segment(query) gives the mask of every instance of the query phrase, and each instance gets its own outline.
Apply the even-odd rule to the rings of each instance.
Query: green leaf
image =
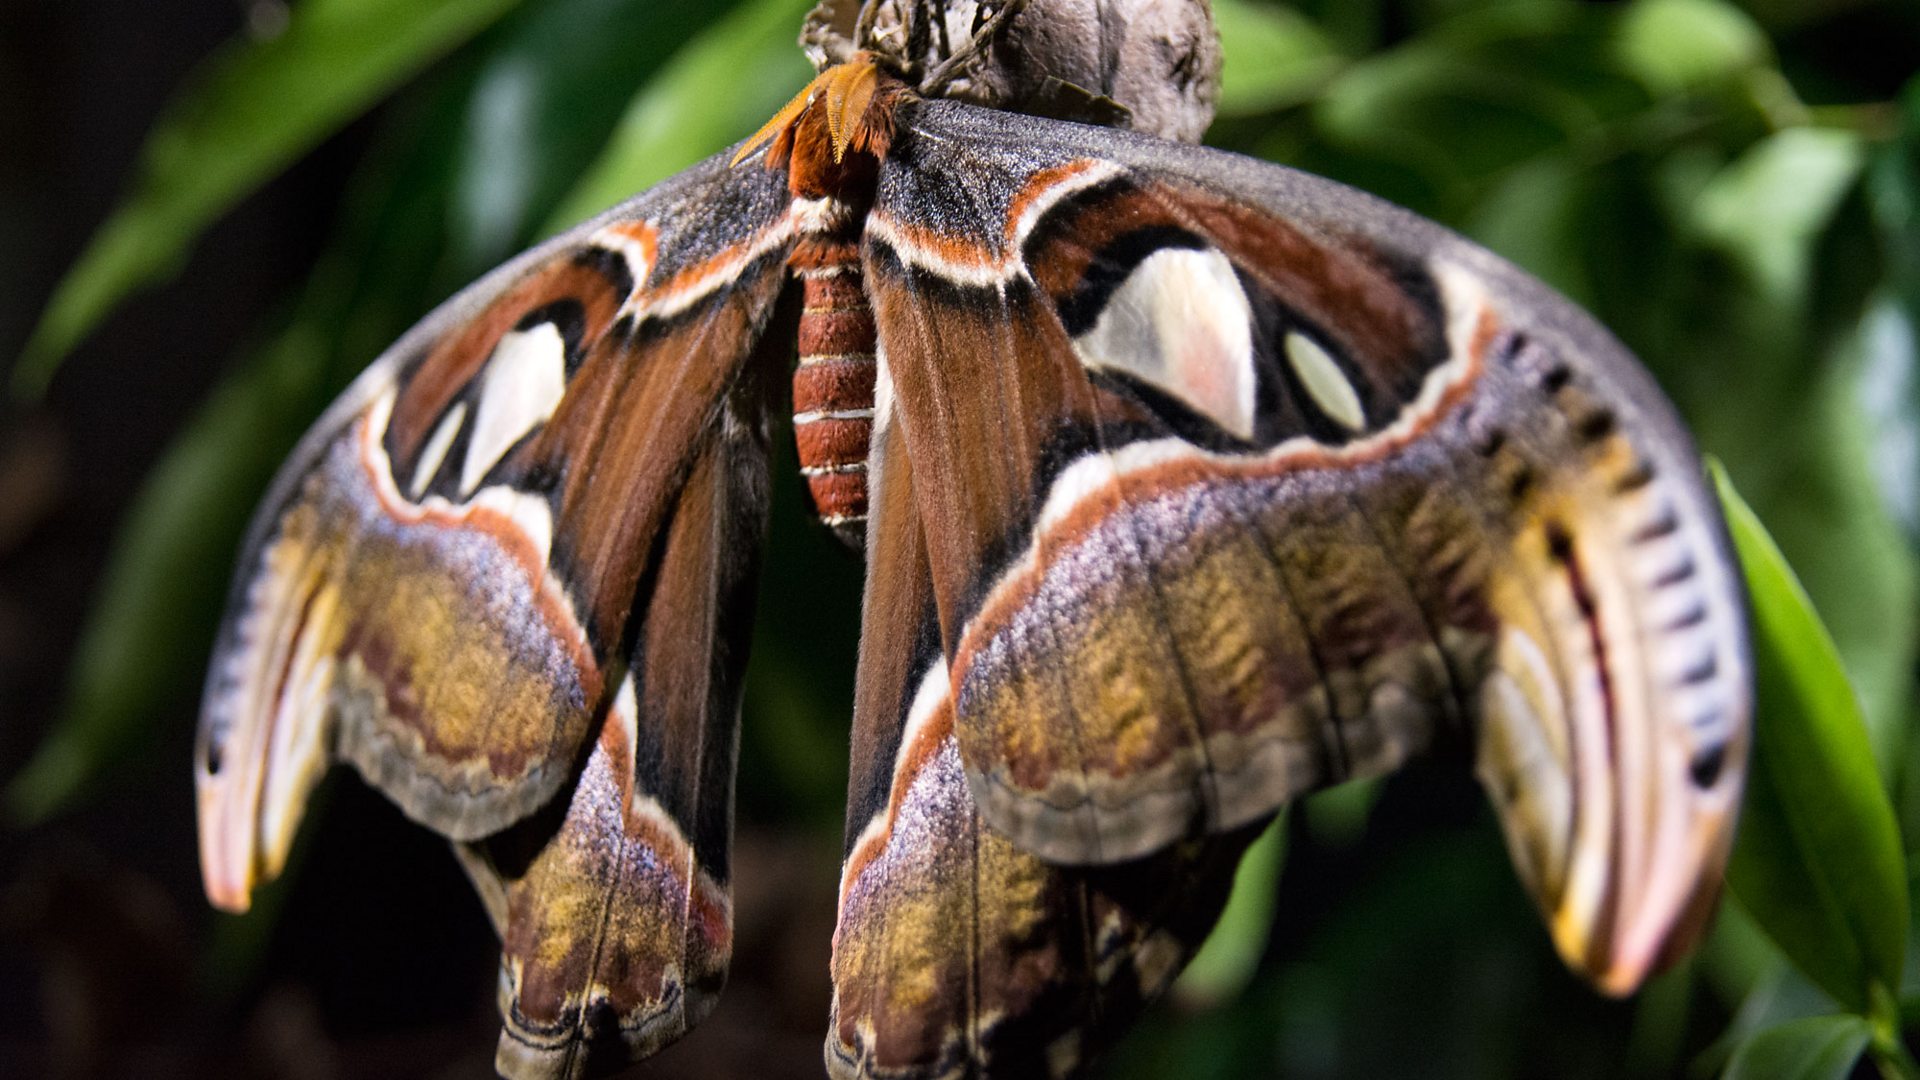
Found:
[[[35,823],[62,809],[106,764],[125,759],[139,743],[139,725],[179,684],[182,671],[201,671],[232,563],[234,539],[242,532],[256,495],[324,395],[320,383],[325,367],[324,338],[292,333],[274,349],[269,360],[225,382],[151,474],[117,539],[100,595],[73,663],[66,712],[6,792],[9,813],[22,823]]]
[[[1764,32],[1740,9],[1721,0],[1643,0],[1626,8],[1615,43],[1624,66],[1637,75],[1656,96],[1665,96],[1721,82],[1769,63],[1772,54]]]
[[[1716,463],[1712,467],[1751,597],[1757,692],[1753,754],[1743,817],[1728,877],[1734,894],[1799,969],[1847,1008],[1866,1014],[1880,995],[1897,994],[1904,957],[1908,910],[1905,862],[1893,812],[1878,773],[1857,702],[1833,644],[1795,578],[1764,529]]]
[[[1730,1062],[1724,1075],[1727,1080],[1845,1080],[1873,1037],[1870,1025],[1860,1017],[1840,1015],[1796,1020],[1764,1030],[1743,1043]]]
[[[1816,425],[1808,436],[1809,463],[1822,474],[1815,482],[1790,488],[1789,517],[1774,534],[1793,559],[1803,584],[1833,616],[1826,621],[1858,696],[1883,776],[1893,776],[1909,735],[1908,715],[1916,690],[1916,661],[1920,661],[1920,553],[1902,533],[1898,498],[1920,484],[1920,475],[1900,470],[1920,467],[1913,453],[1916,417],[1903,411],[1902,392],[1914,392],[1913,327],[1890,306],[1876,302],[1851,334],[1838,343],[1821,382],[1803,406]]]
[[[139,176],[130,195],[99,230],[54,293],[14,373],[15,392],[39,394],[63,357],[130,292],[172,274],[201,230],[233,204],[416,71],[498,18],[518,0],[301,0],[282,35],[263,42],[236,42],[217,55],[174,102],[148,139]]]
[[[1691,1012],[1699,980],[1698,963],[1690,958],[1649,980],[1635,998],[1623,1073],[1635,1076],[1672,1076],[1682,1059],[1688,1019]]]
[[[548,223],[553,232],[584,219],[747,136],[805,84],[812,71],[794,42],[795,29],[811,6],[810,0],[751,0],[686,44],[632,102],[597,160],[561,202]]]
[[[1790,128],[1761,140],[1714,178],[1700,195],[1695,210],[1695,226],[1703,237],[1720,246],[1739,262],[1773,302],[1794,303],[1805,297],[1814,244],[1832,219],[1842,200],[1858,180],[1867,159],[1864,141],[1856,132],[1838,129]]]
[[[548,0],[515,13],[488,37],[500,44],[484,58],[468,103],[467,137],[455,155],[454,230],[467,246],[454,254],[459,262],[493,265],[534,239],[556,205],[603,154],[638,90],[658,77],[661,68],[682,52],[687,38],[732,24],[734,0]],[[784,32],[785,59],[804,69],[792,37],[803,13],[789,0]],[[759,79],[740,79],[735,68],[709,74],[717,87],[727,78],[766,95],[771,93]],[[726,141],[716,139],[708,147],[709,153]]]
[[[1757,373],[1775,359],[1764,357],[1765,342],[1750,338],[1751,379],[1740,394],[1722,393],[1723,401],[1704,400],[1699,430],[1704,444],[1723,454],[1742,479],[1742,493],[1766,520],[1770,533],[1823,617],[1860,705],[1877,762],[1886,776],[1900,759],[1920,633],[1920,559],[1905,541],[1876,488],[1872,467],[1874,433],[1863,383],[1868,359],[1858,334],[1823,349],[1805,343],[1787,362],[1811,370],[1778,369],[1779,383],[1762,391],[1766,377]],[[1723,378],[1737,369],[1738,358],[1718,359]],[[1781,331],[1806,333],[1795,324]]]
[[[1329,848],[1351,848],[1362,839],[1372,814],[1385,788],[1384,777],[1349,781],[1313,794],[1302,804],[1309,836],[1318,845]]]
[[[1764,987],[1776,982],[1781,974],[1792,969],[1778,948],[1740,904],[1721,904],[1707,937],[1696,955],[1696,966],[1721,1000],[1727,1002],[1747,1002]],[[1825,995],[1816,993],[1820,1000],[1819,1012],[1829,1011]]]
[[[1345,66],[1313,104],[1314,125],[1339,152],[1330,158],[1372,157],[1416,172],[1439,197],[1436,205],[1415,208],[1449,215],[1511,168],[1544,154],[1605,143],[1617,122],[1647,109],[1648,90],[1612,47],[1621,16],[1606,8],[1547,3],[1488,5],[1448,19],[1433,31]]]
[[[1593,192],[1606,181],[1605,175],[1564,155],[1546,155],[1515,168],[1483,203],[1464,229],[1469,236],[1511,260],[1578,302],[1587,300],[1594,292],[1586,262],[1593,255],[1589,246],[1568,242],[1593,227]]]
[[[1389,20],[1386,0],[1288,0],[1286,6],[1299,12],[1318,26],[1344,51],[1356,53],[1374,50],[1378,47],[1384,26]],[[1221,6],[1216,2],[1216,14]]]
[[[1223,116],[1237,116],[1276,110],[1304,102],[1346,61],[1315,23],[1294,9],[1248,0],[1214,0],[1213,13],[1224,53],[1222,83],[1217,112]]]
[[[344,383],[445,292],[435,279],[443,261],[450,152],[462,120],[469,79],[444,79],[397,108],[347,192],[341,225],[283,329],[229,375],[156,465],[121,525],[107,573],[96,594],[71,670],[61,714],[26,767],[5,791],[6,810],[16,819],[39,821],[67,807],[86,785],[150,745],[155,725],[179,718],[200,684],[240,537],[257,498],[301,433]]]
[[[1724,971],[1716,978],[1713,968],[1721,966],[1710,954],[1702,954],[1702,972],[1717,983],[1720,998],[1734,1013],[1714,1041],[1695,1056],[1688,1071],[1696,1078],[1719,1075],[1740,1047],[1757,1033],[1794,1020],[1831,1014],[1834,1006],[1831,997],[1813,985],[1793,967],[1737,903],[1723,904],[1715,922],[1714,936],[1719,936],[1722,924],[1738,923],[1737,935],[1742,941],[1741,949],[1753,945],[1757,954],[1753,959],[1767,958],[1756,979],[1737,979],[1734,985],[1726,985]]]
[[[1248,986],[1259,964],[1271,932],[1279,876],[1284,866],[1287,846],[1287,814],[1281,813],[1246,852],[1238,868],[1229,901],[1211,933],[1173,987],[1174,999],[1190,1007],[1207,1008],[1235,999]]]
[[[1913,545],[1920,548],[1920,78],[1914,79],[1902,97],[1900,135],[1877,151],[1868,176],[1867,197],[1887,260],[1886,290],[1869,312],[1861,334],[1865,361],[1862,377],[1862,399],[1868,416],[1874,469],[1883,497]]]
[[[1869,311],[1861,326],[1862,366],[1858,381],[1859,400],[1869,443],[1869,463],[1887,511],[1903,529],[1910,544],[1920,549],[1920,322],[1915,321],[1920,312],[1885,302],[1879,302]]]

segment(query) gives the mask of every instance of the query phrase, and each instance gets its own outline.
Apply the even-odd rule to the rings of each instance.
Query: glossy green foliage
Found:
[[[1867,1022],[1852,1016],[1826,1016],[1796,1020],[1768,1030],[1743,1043],[1726,1070],[1727,1080],[1846,1080],[1873,1035]]]
[[[236,42],[211,60],[152,133],[139,174],[125,203],[100,229],[50,302],[15,376],[15,387],[37,392],[61,357],[131,291],[173,271],[191,242],[212,219],[422,67],[500,17],[518,0],[425,0],[403,4],[379,0],[313,0],[297,7],[285,26],[262,40]]]
[[[1275,820],[1245,854],[1237,871],[1231,899],[1203,948],[1193,957],[1173,990],[1174,999],[1189,1007],[1207,1008],[1240,995],[1254,976],[1269,936],[1275,908],[1277,882],[1284,865],[1287,839],[1285,814]]]
[[[1779,551],[1719,469],[1714,471],[1750,591],[1757,672],[1755,746],[1743,819],[1730,874],[1732,891],[1795,964],[1836,1000],[1858,1014],[1870,1015],[1897,999],[1908,931],[1907,867],[1892,807],[1881,784],[1857,702],[1833,645]]]
[[[1750,504],[1729,507],[1753,594],[1761,715],[1732,893],[1704,950],[1628,1003],[1603,1002],[1562,970],[1516,882],[1481,799],[1457,759],[1314,800],[1256,847],[1224,925],[1176,997],[1111,1058],[1111,1076],[1290,1077],[1843,1076],[1856,1066],[1913,1076],[1901,1040],[1911,943],[1908,856],[1920,847],[1920,706],[1920,80],[1920,13],[1903,0],[1297,0],[1213,0],[1227,55],[1215,144],[1332,176],[1408,205],[1485,243],[1586,305],[1646,362]],[[165,112],[127,196],[51,300],[16,382],[31,388],[131,290],[167,274],[209,222],[331,132],[385,101],[325,259],[162,459],[125,522],[59,719],[32,718],[43,750],[6,788],[15,819],[53,815],[119,775],[164,725],[188,725],[233,549],[270,471],[335,391],[429,306],[512,251],[746,135],[808,77],[791,37],[808,0],[298,0],[282,34],[233,44]],[[841,822],[859,573],[802,515],[789,459],[776,462],[776,522],[754,645],[741,761],[741,813],[831,863]]]

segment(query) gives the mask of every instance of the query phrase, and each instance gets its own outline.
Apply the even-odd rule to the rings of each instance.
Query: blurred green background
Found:
[[[188,761],[196,696],[239,532],[273,469],[337,389],[424,310],[517,249],[745,136],[808,77],[792,37],[810,0],[188,0],[169,4],[8,0],[0,24],[0,354],[14,358],[0,449],[0,1075],[489,1076],[495,944],[445,850],[346,775],[327,785],[286,880],[243,920],[211,915],[198,896]],[[1459,754],[1308,800],[1248,864],[1226,928],[1175,995],[1107,1059],[1109,1077],[1914,1076],[1904,1034],[1920,1030],[1907,866],[1920,821],[1920,360],[1920,5],[1892,0],[1300,0],[1214,0],[1228,59],[1213,144],[1328,175],[1403,203],[1493,247],[1589,307],[1645,360],[1773,535],[1832,634],[1833,654],[1754,528],[1740,530],[1762,617],[1763,734],[1732,891],[1705,949],[1625,1003],[1598,998],[1559,967]],[[790,451],[776,470],[778,506],[743,724],[735,977],[714,1019],[640,1075],[819,1076],[860,572],[802,512]]]

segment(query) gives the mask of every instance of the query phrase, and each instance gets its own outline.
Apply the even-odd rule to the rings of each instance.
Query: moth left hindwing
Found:
[[[346,760],[413,818],[476,850],[475,870],[496,896],[505,941],[502,1066],[520,1075],[567,1075],[586,1064],[586,1043],[603,1036],[643,1054],[679,1034],[710,1006],[731,949],[727,867],[738,696],[755,555],[765,526],[769,361],[784,361],[790,340],[756,353],[774,311],[793,228],[782,176],[713,160],[512,263],[451,301],[375,363],[315,428],[275,484],[246,543],[208,682],[197,761],[203,865],[209,896],[223,908],[245,909],[251,888],[280,871],[308,792],[331,761]]]
[[[736,409],[762,400],[758,379],[745,381],[707,437],[673,509],[629,659],[571,795],[545,814],[461,851],[483,894],[499,897],[493,915],[502,934],[502,1030],[496,1062],[508,1076],[561,1076],[649,1055],[688,1031],[715,1005],[731,953],[729,865],[736,728],[759,548],[766,512],[766,428],[743,422]],[[609,1061],[593,1062],[610,1045],[620,1049]]]

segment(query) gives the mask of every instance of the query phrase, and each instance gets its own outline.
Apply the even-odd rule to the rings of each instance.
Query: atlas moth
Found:
[[[196,767],[206,892],[229,910],[282,869],[309,791],[340,760],[459,852],[503,938],[497,1067],[509,1077],[571,1076],[621,1065],[677,1039],[714,1006],[732,949],[728,854],[740,688],[778,417],[786,414],[817,515],[866,560],[827,1067],[842,1077],[1071,1075],[1177,974],[1220,911],[1241,850],[1281,807],[1320,786],[1390,771],[1436,744],[1465,742],[1560,954],[1604,991],[1623,994],[1698,938],[1718,893],[1747,761],[1751,684],[1742,591],[1689,437],[1641,367],[1592,319],[1503,260],[1408,212],[1318,177],[1192,145],[1210,118],[1221,57],[1204,0],[828,0],[802,32],[821,75],[758,134],[503,266],[449,300],[378,358],[313,427],[273,484],[246,540],[206,689]]]

